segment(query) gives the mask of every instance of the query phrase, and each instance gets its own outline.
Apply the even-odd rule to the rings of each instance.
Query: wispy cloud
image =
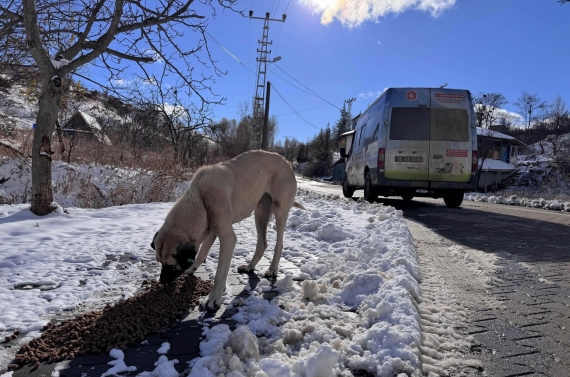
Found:
[[[456,0],[300,0],[313,7],[315,12],[321,15],[321,23],[326,24],[330,23],[335,19],[339,20],[343,25],[350,27],[355,27],[367,21],[377,22],[380,17],[390,13],[401,13],[410,10],[418,10],[428,12],[433,16],[436,17],[446,10],[452,7],[456,2]]]
[[[375,99],[383,93],[382,91],[368,91],[370,92],[361,93],[357,96],[359,101],[364,101],[372,99]]]

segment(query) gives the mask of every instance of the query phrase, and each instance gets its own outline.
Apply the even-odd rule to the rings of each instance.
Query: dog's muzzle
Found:
[[[184,273],[187,269],[191,267],[195,261],[196,255],[195,247],[191,244],[187,243],[188,244],[183,244],[178,247],[176,255],[173,256],[176,260],[178,264],[181,268],[181,270],[178,270],[175,265],[164,265],[163,263],[159,280],[163,284],[170,284]]]

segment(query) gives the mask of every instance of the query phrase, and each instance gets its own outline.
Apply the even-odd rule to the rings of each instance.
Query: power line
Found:
[[[319,130],[323,129],[314,125],[303,117],[298,111],[293,108],[291,104],[282,96],[276,88],[275,85],[271,85],[273,86],[273,89],[280,97],[295,114],[304,121],[311,126]]]
[[[314,94],[304,90],[288,81],[279,75],[274,72],[270,67],[269,70],[270,71],[276,76],[288,84],[302,92],[309,95],[314,96],[315,96]]]
[[[324,101],[339,110],[341,110],[339,107],[333,104],[316,93],[297,80],[289,74],[276,64],[272,64],[275,66],[292,79],[309,91],[306,91],[293,84],[282,77],[278,75],[270,68],[268,69],[271,71],[278,77],[285,82],[299,90],[307,94],[318,98]],[[245,67],[248,71],[254,75],[256,75],[243,61],[235,56],[226,48],[220,43],[210,34],[205,30],[206,35],[212,40],[224,51],[240,64]]]
[[[324,101],[331,105],[339,110],[341,110],[339,107],[333,104],[319,95],[317,94],[313,91],[297,80],[289,74],[286,72],[276,64],[274,65],[292,79],[298,83],[306,89],[310,91],[315,97],[319,98]]]
[[[243,61],[235,56],[228,50],[222,45],[212,36],[206,31],[205,30],[205,34],[212,40],[224,51],[228,54],[235,60],[247,69],[251,71],[254,74],[243,62]]]

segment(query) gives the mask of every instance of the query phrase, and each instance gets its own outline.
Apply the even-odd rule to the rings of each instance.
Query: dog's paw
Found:
[[[204,311],[208,311],[212,312],[216,311],[220,308],[222,301],[222,297],[216,298],[214,294],[212,293],[202,301],[200,305],[200,310]]]
[[[264,277],[269,279],[270,278],[276,278],[278,275],[278,270],[276,269],[274,270],[270,268],[265,272]]]
[[[254,268],[250,268],[249,265],[250,264],[246,264],[238,266],[238,272],[240,272],[245,273],[250,272],[254,270]]]

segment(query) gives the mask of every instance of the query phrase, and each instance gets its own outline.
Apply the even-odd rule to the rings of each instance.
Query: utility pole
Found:
[[[268,61],[268,57],[271,52],[268,48],[273,42],[268,41],[268,34],[270,21],[285,22],[286,18],[285,14],[282,15],[282,19],[271,19],[268,11],[265,17],[253,17],[253,10],[249,10],[249,19],[258,19],[264,21],[262,39],[258,40],[259,46],[257,50],[258,54],[256,60],[258,63],[258,69],[255,94],[253,106],[252,130],[250,142],[250,150],[262,149],[264,145],[267,150],[267,125],[269,98],[269,85],[267,92],[267,105],[265,106],[265,92],[267,64],[280,60],[282,58],[278,57]]]
[[[351,110],[352,104],[356,99],[357,98],[351,98],[344,101],[345,104],[348,104],[347,117],[348,115],[348,125],[347,123],[348,129],[344,129],[341,133],[343,133],[345,132],[353,129],[352,120]]]
[[[262,132],[261,149],[267,151],[268,147],[268,127],[269,117],[270,95],[270,90],[271,84],[268,80],[267,85],[266,95],[265,112]]]

